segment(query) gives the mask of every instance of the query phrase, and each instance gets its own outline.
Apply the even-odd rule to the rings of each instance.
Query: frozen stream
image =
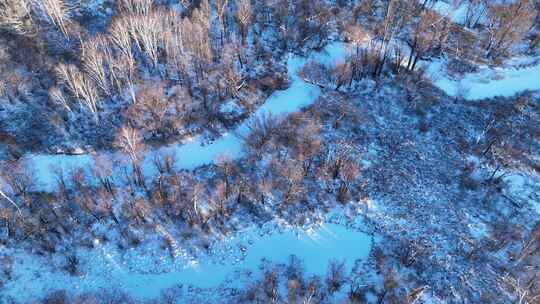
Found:
[[[228,286],[238,286],[242,284],[241,276],[235,276],[235,271],[250,270],[256,273],[262,258],[275,263],[286,263],[292,254],[297,256],[303,263],[308,274],[325,274],[330,260],[345,261],[349,271],[355,260],[367,258],[371,245],[371,237],[365,233],[337,224],[327,223],[308,230],[297,230],[285,229],[281,232],[275,232],[276,226],[265,229],[256,228],[242,232],[238,236],[221,241],[212,248],[213,255],[202,254],[198,259],[184,255],[176,260],[161,255],[168,254],[162,250],[151,248],[139,248],[135,251],[122,254],[108,245],[103,245],[95,241],[95,249],[79,249],[77,253],[82,271],[84,275],[77,277],[71,276],[47,259],[40,256],[18,255],[14,267],[13,280],[6,284],[0,292],[0,303],[3,296],[9,296],[19,301],[24,301],[44,295],[58,289],[64,289],[74,295],[106,289],[118,289],[137,299],[149,299],[158,297],[162,291],[180,284],[206,288],[219,287],[221,283],[228,282]],[[148,271],[158,270],[158,273],[142,273],[141,269]]]
[[[432,77],[434,85],[445,91],[448,95],[453,96],[460,95],[468,100],[476,100],[496,97],[499,96],[508,97],[527,90],[540,90],[540,64],[534,61],[540,59],[538,56],[534,57],[523,56],[505,61],[504,65],[497,67],[483,65],[479,67],[479,71],[472,73],[467,73],[458,79],[449,76],[447,69],[448,62],[444,59],[435,60],[428,63],[428,72]],[[467,8],[467,3],[462,3],[457,6],[450,4],[456,1],[446,1],[440,0],[435,3],[433,8],[441,14],[450,17],[453,22],[463,24],[466,18]]]
[[[273,115],[287,115],[313,103],[321,93],[318,86],[306,83],[299,78],[297,73],[308,60],[315,60],[326,64],[330,64],[345,57],[346,49],[342,43],[337,42],[329,45],[322,52],[314,52],[308,59],[297,56],[291,56],[287,63],[291,84],[287,89],[274,92],[256,112],[255,116],[269,113]],[[153,162],[155,155],[161,153],[172,153],[176,159],[176,165],[178,169],[191,169],[214,162],[222,154],[236,159],[242,155],[242,141],[236,134],[246,133],[246,122],[238,126],[235,132],[226,134],[209,144],[203,146],[202,137],[196,137],[184,143],[167,146],[148,153],[145,158],[143,166],[145,177],[150,178],[156,174]],[[53,169],[60,167],[66,172],[77,168],[89,168],[93,162],[92,155],[32,155],[27,158],[33,162],[35,170],[35,175],[38,179],[40,189],[46,191],[53,191],[56,186],[56,177]]]

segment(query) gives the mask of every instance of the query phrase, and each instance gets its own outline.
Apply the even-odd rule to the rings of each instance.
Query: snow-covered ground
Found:
[[[508,172],[503,178],[509,187],[507,191],[507,194],[520,203],[527,201],[534,202],[533,206],[538,214],[540,214],[540,202],[539,198],[540,192],[539,193],[540,185],[537,179],[535,180],[531,179],[527,174],[516,172]]]
[[[163,290],[180,283],[202,287],[215,287],[227,280],[233,280],[234,272],[239,269],[256,270],[262,258],[277,262],[284,262],[292,253],[302,259],[309,273],[323,274],[330,259],[346,260],[348,267],[356,258],[365,258],[369,252],[371,240],[367,234],[339,225],[328,223],[310,230],[286,230],[280,233],[267,233],[264,228],[252,228],[215,245],[214,254],[194,256],[179,247],[180,258],[174,260],[164,255],[168,252],[159,247],[125,253],[95,240],[93,249],[76,249],[81,269],[84,275],[80,277],[73,277],[60,269],[60,264],[51,263],[47,258],[31,256],[21,252],[15,256],[14,279],[6,284],[0,294],[12,296],[16,299],[23,300],[41,296],[49,291],[60,288],[76,293],[96,291],[102,288],[117,288],[137,298],[153,298]],[[479,72],[467,74],[460,80],[452,79],[445,70],[443,61],[435,61],[430,64],[429,71],[433,76],[434,83],[450,95],[455,95],[461,92],[467,93],[465,97],[472,100],[502,95],[509,96],[524,90],[540,90],[540,65],[533,65],[523,68],[518,68],[524,61],[515,60],[502,68],[482,67]],[[291,113],[314,102],[321,93],[319,87],[305,82],[296,74],[308,60],[313,59],[323,63],[330,63],[342,59],[346,53],[346,47],[340,43],[332,43],[322,52],[312,54],[310,59],[292,56],[288,59],[288,68],[291,84],[289,88],[272,94],[255,114],[270,113],[274,115],[283,115]],[[189,141],[148,152],[144,160],[144,174],[150,178],[155,174],[152,162],[157,153],[172,153],[176,158],[177,168],[190,169],[213,162],[221,155],[225,154],[235,159],[242,155],[242,141],[238,135],[246,131],[246,122],[230,133],[205,146],[199,136]],[[94,161],[91,155],[68,156],[64,155],[31,155],[28,160],[35,164],[34,174],[39,179],[42,189],[52,191],[56,183],[53,167],[57,166],[66,171],[76,168],[89,168]],[[471,227],[478,236],[484,234],[483,226]],[[158,269],[158,272],[144,273],[142,269]],[[119,153],[110,157],[123,158]],[[149,261],[156,261],[153,265],[148,265]]]
[[[292,254],[304,262],[308,274],[325,275],[328,263],[333,260],[346,263],[347,268],[351,269],[355,260],[366,258],[370,250],[372,240],[368,234],[339,224],[327,223],[305,230],[284,228],[281,232],[275,222],[271,222],[260,228],[253,228],[243,231],[236,236],[217,243],[211,249],[212,254],[202,254],[196,257],[183,254],[175,260],[169,257],[167,251],[148,246],[122,252],[108,244],[102,244],[95,239],[93,249],[77,249],[77,255],[83,275],[75,277],[62,270],[60,266],[44,257],[29,255],[22,252],[16,255],[13,267],[13,279],[5,285],[0,293],[0,303],[3,297],[12,297],[18,301],[27,301],[33,298],[39,297],[58,289],[64,289],[73,295],[98,291],[102,289],[117,289],[128,294],[136,299],[149,299],[158,297],[162,291],[180,284],[202,288],[214,288],[225,282],[230,286],[241,286],[237,274],[243,271],[257,271],[262,259],[275,263],[286,263]]]

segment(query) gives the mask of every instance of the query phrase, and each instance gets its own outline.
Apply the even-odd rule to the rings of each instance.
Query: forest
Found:
[[[536,303],[540,301],[540,0],[0,0],[0,303]]]

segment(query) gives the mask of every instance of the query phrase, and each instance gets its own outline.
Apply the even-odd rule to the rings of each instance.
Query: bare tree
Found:
[[[205,189],[204,185],[200,182],[196,181],[190,190],[190,205],[187,211],[188,215],[188,220],[191,224],[195,223],[197,219],[200,219],[199,209],[198,205],[200,201]]]
[[[346,159],[346,160],[342,162],[340,173],[341,184],[338,193],[338,200],[343,203],[346,203],[350,198],[351,184],[357,179],[360,174],[360,168],[358,164],[350,159]]]
[[[224,183],[225,189],[225,196],[227,200],[230,197],[232,184],[233,175],[236,173],[236,165],[232,160],[230,156],[225,154],[226,155],[219,155],[217,161],[218,168],[219,168],[223,176]]]
[[[223,56],[223,64],[222,73],[223,79],[226,85],[227,93],[235,97],[237,97],[238,92],[244,84],[243,78],[236,64],[238,58],[238,63],[242,66],[242,61],[240,53],[240,46],[234,43],[228,43],[224,45]]]
[[[67,110],[69,112],[73,111],[72,110],[70,106],[67,98],[62,89],[57,86],[54,86],[49,89],[48,93],[49,99],[56,103],[57,103]]]
[[[522,40],[530,29],[535,19],[537,13],[534,8],[531,0],[519,0],[508,4],[504,3],[500,4],[495,2],[488,4],[488,20],[486,28],[487,34],[485,46],[487,58],[496,58],[504,54],[511,52],[518,42]]]
[[[133,66],[135,61],[132,49],[132,43],[130,31],[130,20],[125,17],[121,16],[114,18],[109,29],[110,33],[109,38],[113,43],[125,56]]]
[[[108,42],[105,37],[99,35],[88,41],[83,42],[81,46],[83,53],[83,69],[100,89],[104,93],[109,96],[111,95],[108,73],[106,66],[108,60],[111,60],[110,52]]]
[[[62,0],[40,0],[43,10],[49,19],[51,23],[55,25],[64,35],[68,36],[68,25],[70,18],[69,16],[70,12],[68,5]]]
[[[128,126],[125,126],[119,129],[114,142],[114,146],[117,147],[127,154],[133,166],[134,171],[138,180],[139,184],[143,185],[144,181],[141,167],[140,166],[141,156],[142,152],[146,149],[143,139],[138,130]]]
[[[279,127],[279,119],[269,113],[263,114],[254,118],[247,123],[248,135],[241,134],[242,138],[246,144],[251,150],[249,151],[257,156],[261,156],[261,153],[267,144],[272,144],[271,141],[274,135],[276,134]]]
[[[182,18],[179,13],[174,10],[168,10],[163,19],[164,26],[162,38],[164,46],[163,46],[166,56],[165,60],[170,71],[174,73],[178,73],[181,81],[188,79],[186,73],[189,63],[188,55],[186,51],[187,49],[184,45],[185,39],[184,37],[185,33],[184,22],[182,22]]]
[[[130,107],[128,111],[128,118],[132,125],[149,132],[154,137],[163,136],[168,132],[172,131],[168,122],[169,118],[171,120],[178,118],[175,116],[167,118],[167,114],[174,105],[174,100],[169,100],[165,93],[165,85],[162,81],[155,83],[146,83],[140,86],[137,95],[137,102]]]
[[[213,61],[214,56],[209,34],[210,26],[210,13],[203,9],[195,9],[191,19],[185,19],[182,23],[183,32],[187,34],[182,35],[183,44],[186,48],[185,50],[190,56],[184,56],[180,59],[186,61],[181,65],[186,66],[191,66],[196,74],[198,83],[207,78],[206,74],[211,66]]]
[[[329,294],[332,295],[340,290],[346,282],[346,277],[345,270],[346,270],[344,262],[340,262],[333,260],[329,262],[329,264],[325,281]]]
[[[17,209],[17,211],[22,219],[22,216],[23,218],[21,210],[17,204],[8,196],[0,189],[0,196],[6,200]]]
[[[121,92],[124,84],[127,84],[132,98],[132,102],[136,103],[134,84],[134,79],[136,71],[136,66],[135,59],[132,47],[132,40],[130,30],[131,26],[128,18],[122,16],[114,19],[109,29],[110,33],[109,38],[120,52],[121,55],[114,59],[109,58],[109,73],[116,87],[117,91]]]
[[[142,136],[140,134],[137,130],[133,128],[128,126],[123,126],[118,132],[115,140],[114,145],[119,148],[124,152],[127,153],[130,159],[134,163],[138,163],[140,160],[140,153],[144,151],[145,147]]]
[[[302,186],[302,181],[305,174],[302,164],[293,160],[290,160],[278,165],[277,166],[280,174],[285,181],[285,187],[284,191],[283,196],[284,201],[288,203],[292,202],[298,199],[305,189]]]
[[[329,74],[331,81],[335,86],[335,90],[339,90],[341,87],[347,83],[349,83],[349,87],[351,85],[354,78],[355,78],[356,72],[357,64],[352,64],[352,62],[356,62],[356,60],[351,60],[348,62],[340,63],[336,65],[331,69]]]
[[[466,8],[464,23],[465,26],[469,28],[475,28],[481,19],[486,15],[488,4],[488,0],[465,0],[464,4]]]
[[[361,44],[369,40],[369,35],[365,30],[364,28],[356,24],[352,24],[352,25],[347,26],[345,33],[347,38],[351,42],[354,47],[354,52],[357,54],[361,53],[360,52],[360,48]]]
[[[405,14],[406,8],[406,2],[402,2],[398,0],[390,0],[387,5],[385,11],[385,15],[383,23],[375,29],[375,35],[370,44],[373,49],[374,57],[376,60],[375,66],[373,70],[373,76],[379,76],[383,69],[385,63],[389,56],[389,52],[391,51],[391,45],[396,34],[407,21],[407,14]]]
[[[273,177],[269,176],[265,176],[258,184],[257,182],[257,189],[260,194],[260,201],[263,206],[266,202],[266,198],[271,196],[274,188],[274,184]]]
[[[3,188],[10,189],[8,190],[16,195],[21,195],[25,197],[30,187],[32,182],[32,178],[26,171],[26,165],[18,162],[14,162],[12,163],[7,163],[2,166],[0,174],[0,197],[15,207],[18,213],[22,217],[22,212],[18,204],[7,194]]]
[[[406,41],[410,48],[410,52],[407,64],[407,69],[414,70],[417,65],[418,61],[438,51],[441,51],[448,36],[449,30],[449,26],[448,19],[432,10],[421,10],[419,18],[412,18],[412,27],[413,29],[412,36]]]
[[[226,35],[227,29],[226,19],[227,17],[226,12],[227,14],[229,0],[216,0],[216,9],[217,13],[220,23],[221,27],[220,36],[220,40],[222,47],[224,44],[224,36]]]
[[[329,25],[332,19],[328,4],[324,1],[318,0],[301,0],[296,3],[294,8],[296,31],[292,34],[298,46],[302,46],[308,43],[318,47],[325,41],[329,33]]]
[[[157,153],[154,158],[154,164],[161,176],[162,175],[166,174],[173,175],[174,171],[176,159],[174,153],[170,152],[166,152],[164,153]]]
[[[93,175],[99,180],[101,184],[109,193],[114,194],[113,187],[113,165],[110,159],[103,155],[96,155],[94,158],[94,165],[92,169]]]
[[[326,82],[331,82],[335,84],[335,80],[334,76],[328,67],[314,60],[310,60],[305,64],[299,72],[299,76],[305,81],[310,83],[316,85],[323,87]],[[331,68],[332,70],[337,69],[337,65]]]
[[[239,25],[242,39],[242,44],[245,44],[248,31],[248,27],[249,27],[251,23],[252,13],[251,0],[239,0],[237,3],[237,14],[236,14],[238,25]]]
[[[154,67],[158,64],[158,55],[159,48],[162,44],[161,36],[163,32],[162,21],[165,17],[162,10],[157,11],[153,11],[147,15],[131,15],[130,21],[133,31],[131,35],[139,49],[145,53],[150,59]]]
[[[148,15],[152,9],[154,4],[154,0],[123,0],[119,1],[119,7],[121,11],[127,14],[133,13],[136,14],[144,15]]]
[[[99,96],[98,95],[97,89],[92,79],[82,72],[74,65],[61,63],[56,68],[56,73],[62,82],[69,90],[72,95],[83,103],[89,111],[93,114],[95,119],[98,120],[98,112],[97,105]]]
[[[6,162],[2,168],[2,171],[0,175],[5,182],[9,185],[11,189],[15,194],[26,198],[29,193],[34,182],[35,178],[32,173],[31,163],[23,160],[15,161]]]

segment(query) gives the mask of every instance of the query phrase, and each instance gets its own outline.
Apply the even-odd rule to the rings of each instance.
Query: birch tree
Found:
[[[221,28],[220,42],[223,47],[224,41],[224,37],[226,34],[227,30],[226,21],[227,15],[226,15],[228,8],[228,4],[229,0],[216,0],[216,9]]]
[[[91,79],[72,64],[65,64],[61,63],[56,68],[56,72],[61,82],[67,87],[71,94],[81,102],[94,116],[97,121],[98,118],[98,113],[97,104],[99,96],[95,84]]]
[[[157,11],[147,15],[134,15],[130,20],[133,30],[131,35],[139,49],[147,55],[151,61],[153,66],[156,67],[158,62],[158,50],[160,46],[161,38],[163,31],[161,20],[164,17],[161,11]]]
[[[110,52],[107,39],[99,35],[88,41],[82,43],[83,55],[82,62],[83,60],[83,69],[99,88],[104,93],[109,97],[111,94],[108,73],[106,66],[109,60],[112,60],[112,56],[106,54]]]
[[[24,185],[17,183],[18,178],[15,175],[19,174],[16,172],[11,172],[12,166],[4,166],[0,170],[2,170],[0,173],[0,201],[4,200],[17,209],[17,212],[22,219],[22,212],[18,204],[9,196],[3,191],[4,186],[9,186],[11,189],[11,191],[17,191],[16,187],[21,186],[21,188],[25,188],[30,185]],[[25,193],[26,189],[19,189],[21,191]],[[26,184],[30,181],[25,181],[24,184]]]
[[[119,2],[119,7],[121,11],[128,14],[133,13],[133,14],[148,15],[152,9],[154,5],[154,0],[122,0],[120,1]]]
[[[122,151],[127,154],[131,162],[139,184],[143,186],[144,182],[141,167],[140,168],[141,155],[146,148],[144,144],[143,138],[140,134],[139,131],[129,126],[124,126],[117,132],[115,140],[113,145],[118,148]]]
[[[123,126],[118,132],[115,139],[114,144],[116,147],[121,149],[125,153],[126,153],[132,162],[133,163],[139,163],[140,158],[140,154],[145,148],[143,141],[143,139],[138,130],[128,126]]]
[[[58,86],[54,86],[49,89],[48,94],[49,99],[54,102],[62,106],[66,111],[71,112],[72,112],[68,99],[64,93],[62,89],[61,90]]]
[[[17,209],[17,211],[21,218],[23,217],[22,214],[21,210],[17,204],[8,196],[0,189],[0,197],[4,198],[9,203]]]
[[[41,5],[42,3],[43,10],[51,23],[57,27],[65,36],[68,36],[68,24],[70,20],[70,10],[67,4],[62,0],[41,0]]]
[[[239,0],[237,3],[237,13],[236,15],[238,24],[240,29],[242,40],[242,44],[245,44],[248,31],[248,27],[250,26],[251,22],[252,14],[252,10],[251,1],[249,0]]]
[[[134,85],[134,80],[136,69],[136,64],[132,46],[132,39],[131,39],[129,19],[122,17],[113,19],[109,32],[110,31],[109,39],[121,54],[112,60],[109,59],[110,74],[113,81],[118,92],[121,92],[123,84],[128,84],[130,94],[132,98],[132,102],[135,103],[136,101]]]
[[[399,30],[405,23],[405,17],[406,17],[404,4],[397,0],[390,0],[387,5],[385,11],[385,15],[383,23],[375,29],[375,36],[371,43],[375,57],[377,61],[374,68],[373,73],[374,76],[379,76],[387,59],[388,59],[391,48],[391,42],[393,41],[394,37]]]

